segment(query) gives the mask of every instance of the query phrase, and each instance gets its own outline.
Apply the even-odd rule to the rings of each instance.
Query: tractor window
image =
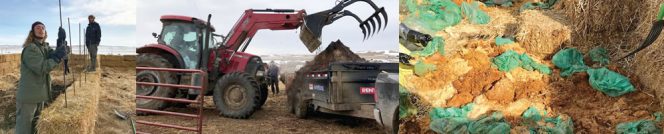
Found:
[[[160,43],[167,45],[171,47],[180,53],[188,69],[193,69],[197,67],[199,60],[200,47],[199,46],[198,29],[193,23],[179,22],[171,22],[169,23],[165,23],[161,34],[163,36],[159,40]]]

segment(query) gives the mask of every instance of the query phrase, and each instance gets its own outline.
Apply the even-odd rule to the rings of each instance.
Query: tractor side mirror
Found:
[[[153,32],[152,35],[154,38],[158,38],[158,37],[157,33]]]

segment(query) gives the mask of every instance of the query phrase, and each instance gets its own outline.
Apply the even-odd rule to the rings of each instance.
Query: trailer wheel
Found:
[[[306,118],[310,110],[309,109],[309,100],[306,100],[302,99],[301,94],[297,94],[299,95],[295,95],[295,100],[293,106],[294,114],[295,114],[297,118]]]
[[[257,83],[254,78],[244,73],[236,73],[227,74],[217,81],[217,85],[214,89],[213,98],[215,104],[221,115],[226,117],[240,119],[245,119],[251,116],[260,102],[260,92]]]
[[[159,71],[142,70],[136,73],[136,81],[140,82],[161,83],[172,84],[176,82],[175,75],[169,72]],[[172,64],[168,62],[165,58],[156,54],[146,53],[142,53],[138,55],[136,66],[143,67],[151,67],[168,68],[172,68]],[[171,98],[175,97],[175,90],[170,87],[147,86],[141,85],[136,85],[136,95],[150,96]],[[151,109],[162,110],[168,107],[170,103],[165,101],[150,99],[136,99],[136,107],[138,108]],[[137,114],[141,115],[145,115],[147,113],[138,112]]]

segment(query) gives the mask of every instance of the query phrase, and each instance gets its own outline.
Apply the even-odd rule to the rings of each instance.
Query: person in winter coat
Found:
[[[20,75],[16,97],[16,119],[15,134],[29,134],[36,133],[35,124],[39,117],[40,110],[50,98],[51,85],[51,79],[49,74],[59,63],[66,55],[67,51],[66,44],[53,50],[46,41],[47,35],[44,24],[38,21],[33,23],[30,32],[23,45],[23,49],[21,54]],[[64,29],[59,28],[59,33],[64,34]]]
[[[279,68],[274,61],[271,61],[270,66],[269,64],[268,76],[270,79],[268,85],[271,85],[271,89],[273,93],[275,95],[279,93],[278,80],[279,72]],[[275,89],[276,87],[276,91]]]
[[[100,42],[101,36],[101,30],[99,25],[95,20],[95,16],[91,15],[88,16],[89,23],[86,29],[85,38],[86,48],[87,46],[90,56],[90,60],[91,65],[87,67],[88,71],[92,72],[96,71],[97,59],[96,60],[98,48]]]

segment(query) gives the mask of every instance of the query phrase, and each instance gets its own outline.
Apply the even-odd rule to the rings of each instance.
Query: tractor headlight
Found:
[[[260,70],[259,69],[256,73],[256,76],[259,77],[263,77],[264,75],[264,71]]]

